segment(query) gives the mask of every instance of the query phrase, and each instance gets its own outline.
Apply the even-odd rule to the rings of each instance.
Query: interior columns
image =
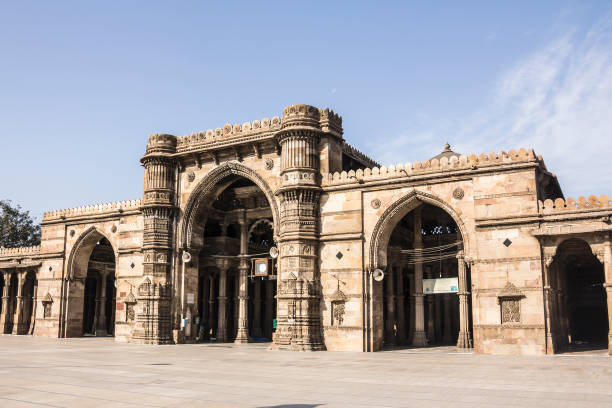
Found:
[[[463,250],[460,250],[457,255],[458,264],[459,302],[460,327],[457,345],[458,348],[472,348],[472,343],[471,334],[469,330],[469,310],[468,299],[469,293],[467,285],[467,273]]]
[[[418,207],[413,211],[414,215],[414,247],[417,261],[415,265],[414,283],[415,311],[415,327],[413,339],[413,345],[418,346],[423,346],[427,345],[427,340],[424,329],[424,306],[423,283],[423,266],[421,262],[423,245],[421,229],[421,213],[422,207]]]

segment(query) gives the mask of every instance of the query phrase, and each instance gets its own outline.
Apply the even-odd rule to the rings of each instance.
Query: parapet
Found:
[[[89,215],[96,215],[114,213],[120,213],[126,211],[132,211],[139,210],[141,204],[141,200],[129,200],[125,201],[122,201],[100,204],[64,209],[51,211],[44,213],[42,223],[49,221]]]
[[[9,248],[0,247],[0,256],[30,256],[39,254],[41,247],[39,246],[31,246],[27,247]]]
[[[511,164],[533,162],[543,164],[541,157],[535,155],[533,149],[527,150],[522,148],[517,151],[513,149],[508,152],[502,151],[497,153],[493,152],[486,154],[483,153],[479,155],[473,154],[467,156],[463,155],[453,156],[449,158],[446,157],[418,162],[386,166],[368,168],[355,171],[330,173],[323,176],[323,186],[330,186],[355,183],[366,181],[415,176],[422,174],[433,173],[452,170],[471,169],[476,169],[480,167],[497,166]]]
[[[570,198],[565,199],[561,198],[558,198],[554,200],[548,199],[544,201],[539,201],[539,212],[544,214],[559,213],[563,213],[573,211],[582,211],[606,209],[612,209],[612,196],[604,195],[598,197],[591,195],[587,198],[581,195],[578,199]]]
[[[351,156],[359,162],[363,163],[367,167],[381,167],[381,165],[348,143],[344,142],[343,145],[343,152],[349,156]]]

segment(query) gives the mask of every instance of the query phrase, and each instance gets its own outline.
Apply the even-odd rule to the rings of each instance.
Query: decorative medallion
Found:
[[[381,203],[380,199],[376,198],[372,200],[371,203],[372,208],[376,209],[380,208],[381,204]]]
[[[311,251],[311,249],[309,245],[305,245],[303,248],[304,255],[305,254],[309,254]]]
[[[190,171],[187,176],[189,182],[190,182],[194,181],[195,177],[195,173],[192,171]]]
[[[268,170],[272,170],[274,166],[274,162],[273,159],[269,158],[265,160],[265,168]]]
[[[464,196],[464,191],[462,188],[458,187],[454,189],[452,193],[453,197],[454,198],[458,200],[462,199]]]
[[[116,233],[117,229],[117,226],[115,225],[114,224],[111,228],[111,232],[114,233]]]
[[[293,253],[294,251],[294,246],[292,245],[290,245],[288,249],[289,254],[290,253]]]
[[[74,230],[70,230],[70,237],[74,237],[75,233],[75,231]]]

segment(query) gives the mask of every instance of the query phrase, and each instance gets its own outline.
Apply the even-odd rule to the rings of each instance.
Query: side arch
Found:
[[[68,265],[68,271],[67,276],[70,281],[72,281],[77,277],[86,276],[87,272],[87,266],[89,258],[95,246],[100,239],[106,238],[112,246],[115,258],[118,256],[116,247],[112,242],[107,235],[102,232],[95,226],[89,226],[79,237],[73,246],[69,256]],[[83,264],[85,268],[83,272]]]
[[[432,194],[415,190],[413,190],[396,201],[385,210],[377,222],[372,233],[369,251],[369,264],[370,270],[378,268],[385,269],[387,265],[387,250],[390,236],[396,225],[403,217],[422,203],[430,204],[441,208],[451,216],[457,225],[462,237],[464,249],[466,256],[470,253],[467,229],[461,218],[453,208],[443,200]]]
[[[263,178],[253,170],[236,162],[228,162],[210,171],[198,184],[190,196],[185,207],[182,219],[180,244],[182,248],[193,248],[195,243],[194,234],[197,230],[197,221],[205,212],[207,207],[206,203],[212,202],[220,192],[228,186],[224,184],[219,185],[222,180],[232,176],[242,177],[248,179],[260,188],[266,197],[271,208],[275,238],[279,230],[279,222],[278,207],[273,192]]]

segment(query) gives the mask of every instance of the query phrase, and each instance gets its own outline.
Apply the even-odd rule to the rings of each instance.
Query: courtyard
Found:
[[[304,353],[267,350],[267,344],[200,344],[173,346],[145,346],[120,343],[100,338],[56,339],[20,336],[0,336],[0,407],[133,407],[294,407],[298,408],[331,407],[432,407],[442,406],[463,407],[485,406],[562,407],[612,407],[612,364],[606,350],[547,356],[496,356],[457,352],[455,348],[408,349],[373,353],[343,352],[324,352]]]

